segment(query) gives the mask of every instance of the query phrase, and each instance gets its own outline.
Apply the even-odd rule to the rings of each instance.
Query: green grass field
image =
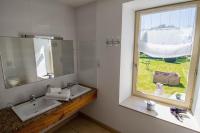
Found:
[[[188,74],[187,76],[189,69],[190,61],[191,60],[186,57],[181,57],[176,60],[176,62],[172,63],[165,62],[163,59],[159,59],[151,58],[148,57],[143,54],[140,54],[139,64],[138,71],[137,86],[137,90],[148,94],[152,94],[155,92],[156,88],[156,84],[154,83],[153,82],[153,75],[155,71],[170,72],[174,72],[178,73],[181,79],[180,84],[179,86],[170,86],[164,85],[164,94],[169,95],[171,95],[175,93],[184,93],[187,86],[187,80]],[[148,64],[150,65],[147,65]]]

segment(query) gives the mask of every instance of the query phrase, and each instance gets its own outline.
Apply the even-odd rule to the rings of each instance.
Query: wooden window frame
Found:
[[[183,107],[186,108],[191,109],[193,101],[193,98],[195,87],[197,75],[199,58],[200,38],[200,1],[190,1],[192,2],[187,2],[175,4],[164,6],[148,9],[143,10],[139,10],[135,12],[135,26],[134,45],[133,64],[133,95],[160,102],[165,104],[172,105],[179,107]],[[187,87],[185,101],[180,101],[174,100],[148,94],[145,94],[141,92],[137,91],[136,85],[137,81],[138,68],[138,64],[139,56],[138,58],[139,53],[138,48],[138,44],[140,32],[141,25],[140,20],[141,22],[141,14],[146,14],[158,12],[163,11],[179,9],[185,8],[190,7],[197,7],[195,27],[195,31],[193,49],[191,59],[189,72],[188,79],[188,85]],[[192,89],[187,89],[187,88],[191,88]]]

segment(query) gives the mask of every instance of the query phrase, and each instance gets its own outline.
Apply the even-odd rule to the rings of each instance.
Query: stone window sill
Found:
[[[196,120],[190,112],[187,112],[187,114],[188,118],[184,118],[184,121],[182,122],[178,121],[171,113],[170,110],[170,106],[159,103],[156,103],[155,110],[156,111],[148,111],[146,108],[146,104],[147,100],[146,99],[134,96],[132,96],[128,98],[127,99],[120,103],[120,105],[129,109],[136,110],[134,111],[140,112],[153,117],[169,122],[177,125],[180,126],[190,129],[195,131],[200,132],[200,124],[199,126]]]

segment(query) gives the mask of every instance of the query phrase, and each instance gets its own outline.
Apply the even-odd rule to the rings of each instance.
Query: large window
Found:
[[[199,2],[190,2],[151,9],[136,11],[135,32],[134,58],[133,85],[134,95],[141,96],[146,98],[155,100],[166,103],[184,107],[190,108],[190,104],[192,99],[192,96],[196,79],[197,66],[199,53],[199,31],[200,19]]]

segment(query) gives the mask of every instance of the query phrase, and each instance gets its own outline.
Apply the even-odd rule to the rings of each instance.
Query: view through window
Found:
[[[190,70],[190,66],[192,58],[193,46],[195,32],[196,16],[197,7],[184,7],[186,8],[181,8],[150,13],[140,13],[139,19],[139,27],[138,48],[137,68],[136,91],[144,94],[151,95],[174,100],[184,101],[186,96],[186,90],[192,88],[188,88],[188,78]]]

